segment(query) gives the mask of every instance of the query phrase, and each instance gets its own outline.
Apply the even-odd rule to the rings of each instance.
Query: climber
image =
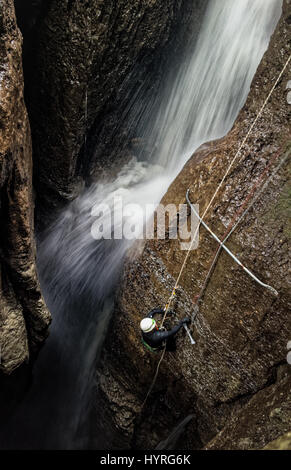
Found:
[[[152,350],[158,350],[162,348],[166,344],[168,350],[174,351],[175,347],[174,338],[178,331],[186,324],[190,324],[191,321],[188,317],[181,321],[173,328],[169,331],[163,329],[159,329],[156,322],[153,317],[157,314],[165,314],[164,310],[158,308],[153,310],[140,322],[140,327],[142,331],[142,337],[144,344]],[[175,315],[175,313],[171,311],[167,313]]]

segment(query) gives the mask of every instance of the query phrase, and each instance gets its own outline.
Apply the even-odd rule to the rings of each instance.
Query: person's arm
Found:
[[[155,308],[157,309],[153,309],[147,316],[148,318],[152,318],[155,316],[153,315],[160,314],[164,314],[165,312],[165,310],[160,308]],[[173,311],[168,311],[167,315],[175,315],[177,314]]]
[[[185,318],[179,322],[176,326],[169,331],[165,330],[166,331],[161,331],[159,330],[156,334],[156,336],[158,336],[160,341],[163,341],[168,339],[174,336],[184,325],[185,324],[190,324],[191,320],[189,318]]]
[[[147,316],[147,318],[153,318],[154,316],[154,315],[158,314],[162,314],[164,313],[164,309],[159,308],[155,308],[157,309],[154,309],[150,312],[149,313]]]
[[[180,322],[179,324],[174,327],[169,331],[159,331],[155,333],[155,339],[156,339],[161,342],[166,340],[176,335],[176,334],[183,326],[183,322]]]

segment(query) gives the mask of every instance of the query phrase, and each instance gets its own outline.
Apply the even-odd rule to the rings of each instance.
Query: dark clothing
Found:
[[[174,337],[179,330],[183,327],[183,322],[181,322],[169,331],[165,330],[160,330],[157,328],[148,333],[142,333],[143,339],[151,348],[155,349],[161,347],[165,342]],[[163,309],[153,309],[147,316],[147,318],[153,318],[157,314],[163,314],[165,313]],[[174,312],[167,312],[170,314],[174,314]]]

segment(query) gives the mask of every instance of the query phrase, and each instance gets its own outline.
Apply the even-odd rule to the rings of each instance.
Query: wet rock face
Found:
[[[144,87],[146,93],[155,94],[152,77],[157,76],[157,66],[161,66],[163,46],[173,38],[172,50],[177,46],[178,36],[175,28],[188,21],[194,11],[198,25],[201,12],[205,9],[207,2],[200,0],[150,0],[134,1],[120,0],[116,1],[93,0],[86,2],[79,0],[52,0],[48,2],[37,2],[32,14],[34,22],[26,16],[25,21],[20,1],[16,4],[23,29],[27,53],[25,64],[27,86],[26,95],[31,121],[33,139],[35,186],[43,206],[50,212],[61,201],[73,198],[79,193],[84,181],[99,173],[105,164],[117,159],[128,141],[128,130],[125,123],[128,107],[138,89]]]
[[[141,412],[141,406],[153,379],[159,358],[143,349],[139,335],[139,323],[144,314],[155,306],[164,306],[170,295],[185,256],[178,241],[148,241],[139,257],[126,265],[108,343],[103,354],[102,364],[98,371],[99,381],[98,406],[107,407],[107,415],[103,418],[116,426],[128,447],[152,448],[167,437],[177,424],[190,414],[195,415],[176,447],[180,449],[207,447],[212,448],[259,449],[286,432],[290,423],[290,392],[291,368],[286,364],[287,344],[290,339],[291,324],[290,311],[290,214],[290,106],[287,101],[286,85],[290,77],[290,64],[252,133],[205,218],[206,222],[220,238],[270,160],[274,159],[265,176],[269,176],[279,162],[283,162],[276,175],[226,244],[255,275],[278,290],[278,298],[259,286],[238,267],[226,253],[221,254],[204,296],[192,330],[197,346],[191,346],[187,336],[180,332],[177,341],[177,352],[166,354],[154,390]],[[200,213],[203,213],[230,163],[289,56],[291,3],[285,0],[283,14],[253,81],[249,97],[232,130],[225,138],[202,146],[194,155],[168,190],[163,203],[184,204],[186,191],[189,187],[191,200],[200,205]],[[191,253],[181,280],[178,294],[173,306],[180,320],[193,311],[193,300],[200,292],[217,247],[216,243],[201,227],[199,248]]]
[[[30,352],[36,352],[46,336],[50,317],[40,293],[35,264],[35,249],[33,235],[32,165],[31,139],[28,119],[23,97],[22,48],[22,38],[16,23],[13,0],[6,0],[0,3],[0,126],[1,130],[0,139],[0,218],[1,222],[0,245],[0,336],[1,353],[0,372],[10,373],[29,358]]]

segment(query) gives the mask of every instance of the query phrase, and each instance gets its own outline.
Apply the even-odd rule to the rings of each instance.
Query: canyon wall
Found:
[[[23,363],[28,361],[30,354],[38,351],[47,334],[47,329],[50,322],[50,316],[45,306],[39,287],[35,263],[35,252],[33,218],[34,207],[32,189],[32,153],[30,127],[23,95],[22,48],[22,37],[16,23],[13,0],[5,0],[0,3],[0,161],[0,216],[1,222],[0,245],[0,345],[0,371],[9,374]]]
[[[38,198],[40,222],[46,223],[46,213],[55,211],[61,203],[73,198],[109,165],[124,157],[124,149],[135,135],[127,120],[136,93],[145,104],[149,96],[156,97],[163,82],[163,69],[167,48],[171,48],[174,56],[187,34],[187,25],[194,14],[199,30],[199,19],[206,5],[204,1],[178,0],[107,1],[55,0],[33,2],[32,16],[24,20],[26,100],[32,129],[34,166],[32,160],[30,127],[24,102],[21,48],[22,40],[16,24],[13,1],[7,0],[0,3],[0,158],[0,211],[1,221],[0,248],[0,315],[1,371],[8,374],[27,361],[45,339],[50,318],[39,289],[35,264],[33,216],[32,171]],[[173,428],[188,415],[193,416],[177,446],[181,448],[261,448],[290,431],[290,367],[286,364],[287,342],[290,338],[290,270],[288,255],[290,248],[290,159],[285,161],[278,173],[229,241],[229,246],[254,273],[279,291],[278,299],[259,287],[236,266],[226,254],[222,254],[209,284],[192,330],[197,343],[194,348],[183,333],[179,333],[177,353],[167,353],[152,394],[142,411],[141,406],[154,375],[159,357],[143,349],[139,335],[139,323],[145,312],[158,305],[163,306],[170,294],[185,254],[180,249],[179,241],[147,241],[141,255],[126,265],[109,336],[98,373],[99,381],[96,404],[105,436],[111,428],[112,447],[152,448],[167,437]],[[255,77],[248,100],[229,135],[219,141],[208,143],[198,150],[172,185],[163,200],[167,203],[184,203],[187,188],[202,214],[227,165],[239,146],[290,53],[290,0],[285,0],[283,15]],[[206,222],[221,236],[234,213],[244,200],[249,189],[274,155],[287,156],[290,148],[290,111],[285,88],[290,76],[290,64],[257,125],[206,217]],[[173,306],[181,319],[193,310],[193,298],[199,293],[217,245],[201,228],[199,248],[191,254],[180,284],[179,294]]]
[[[266,179],[281,161],[281,167],[227,242],[228,246],[250,270],[264,282],[273,286],[279,293],[278,298],[257,284],[224,252],[220,256],[201,303],[198,314],[191,328],[197,344],[193,347],[185,333],[179,332],[176,352],[166,352],[153,390],[144,407],[142,405],[154,377],[160,356],[144,349],[140,339],[139,324],[144,315],[154,307],[165,305],[171,293],[186,253],[180,249],[180,240],[167,240],[147,241],[141,254],[126,263],[109,335],[98,372],[98,389],[96,393],[96,406],[101,420],[96,425],[100,432],[106,433],[110,426],[118,430],[118,437],[113,437],[108,447],[154,448],[160,441],[165,440],[178,423],[188,416],[192,417],[180,440],[174,444],[180,449],[260,449],[290,430],[290,399],[291,369],[286,360],[288,342],[291,329],[290,306],[290,177],[290,153],[291,149],[290,106],[287,101],[286,87],[291,75],[290,62],[227,177],[205,218],[206,223],[221,237],[262,173]],[[225,138],[204,145],[198,149],[169,189],[162,202],[166,204],[186,203],[185,194],[189,187],[192,202],[199,204],[202,214],[275,82],[290,54],[290,29],[291,7],[290,1],[285,0],[282,16],[252,83],[250,94],[231,131]],[[193,301],[201,289],[217,248],[216,243],[202,227],[198,249],[191,252],[180,282],[176,298],[172,306],[180,319],[192,314],[194,307]],[[170,318],[168,327],[176,321]]]
[[[47,225],[46,214],[59,208],[59,204],[78,195],[86,180],[89,184],[92,173],[99,174],[105,167],[104,161],[117,159],[122,150],[121,140],[127,146],[129,138],[125,137],[121,115],[129,105],[137,89],[144,87],[146,93],[154,94],[149,77],[162,76],[164,52],[162,48],[171,42],[173,53],[186,38],[189,19],[195,17],[198,24],[206,3],[201,1],[145,0],[138,2],[91,0],[91,2],[54,0],[46,2],[41,0],[15,1],[18,23],[24,36],[24,80],[22,62],[22,37],[16,23],[13,0],[1,2],[1,78],[1,180],[1,246],[1,370],[9,373],[28,360],[30,352],[37,351],[46,336],[50,318],[41,294],[36,273],[34,235],[34,204],[32,186],[32,172],[39,206],[46,209],[39,214],[40,226]],[[25,99],[29,113],[28,117],[24,100],[24,81],[25,85]]]
[[[124,155],[124,149],[130,142],[133,124],[127,122],[128,115],[136,97],[145,104],[149,98],[159,97],[158,88],[161,83],[167,57],[171,53],[172,63],[176,61],[175,54],[187,39],[187,29],[190,19],[195,19],[198,33],[200,18],[208,3],[201,0],[151,0],[133,1],[121,0],[115,1],[93,0],[89,2],[78,0],[54,0],[33,2],[34,6],[25,13],[21,0],[16,0],[17,11],[24,35],[26,95],[32,130],[34,157],[34,182],[40,207],[46,212],[52,212],[63,203],[79,194],[85,182],[89,183]]]

